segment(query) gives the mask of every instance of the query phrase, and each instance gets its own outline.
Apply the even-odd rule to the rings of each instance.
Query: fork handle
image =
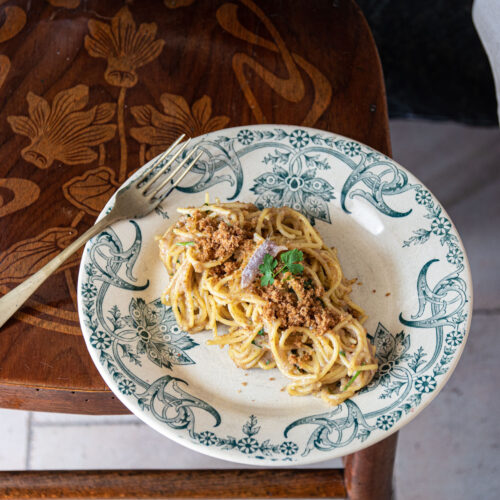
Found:
[[[85,232],[59,254],[29,278],[1,298],[0,299],[0,329],[8,320],[27,300],[58,267],[64,262],[91,238],[99,233],[112,223],[116,221],[116,218],[108,214]]]

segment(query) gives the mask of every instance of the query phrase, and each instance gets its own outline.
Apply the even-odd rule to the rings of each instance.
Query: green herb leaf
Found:
[[[283,252],[280,256],[281,261],[286,265],[288,266],[291,264],[302,261],[304,257],[303,256],[303,252],[297,249],[292,249],[292,250],[285,252]]]
[[[357,370],[348,382],[343,389],[343,391],[346,391],[352,384],[356,379],[361,372],[361,370]]]
[[[302,273],[304,269],[304,266],[301,264],[297,263],[293,263],[288,265],[288,269],[292,274],[296,275]]]
[[[270,254],[265,254],[264,256],[263,263],[259,267],[260,272],[264,275],[261,278],[261,286],[266,286],[274,283],[274,278],[273,271],[276,267],[278,263],[276,259]]]
[[[263,327],[262,330],[261,328],[257,334],[258,335],[262,336],[265,333]]]
[[[344,351],[339,351],[339,354],[344,357],[346,357],[346,355]]]
[[[276,259],[270,254],[265,254],[264,256],[263,263],[259,267],[260,270],[263,271],[268,269],[273,271],[276,267],[278,263]]]
[[[272,285],[274,282],[274,278],[272,272],[273,271],[266,271],[261,278],[261,286],[263,286]]]
[[[304,269],[303,265],[298,263],[304,259],[303,252],[297,249],[292,249],[292,250],[285,252],[280,255],[280,258],[284,265],[281,271],[282,272],[288,271],[294,275],[302,273]]]
[[[264,286],[274,283],[274,278],[280,273],[284,273],[288,271],[294,275],[302,273],[304,268],[303,265],[298,263],[299,261],[303,260],[303,252],[297,249],[291,250],[281,254],[280,258],[283,264],[284,264],[282,268],[276,272],[274,271],[278,264],[278,262],[272,255],[268,254],[264,255],[263,263],[258,267],[263,276],[261,278],[261,285]],[[287,280],[291,278],[289,277],[284,279]]]
[[[195,244],[195,242],[193,241],[189,241],[185,242],[177,242],[176,245],[181,246],[194,246]]]

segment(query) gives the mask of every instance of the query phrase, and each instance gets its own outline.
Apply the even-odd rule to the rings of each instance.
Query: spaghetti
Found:
[[[330,405],[337,405],[354,394],[370,382],[377,368],[374,348],[368,340],[366,331],[362,324],[366,318],[363,310],[349,298],[352,282],[344,277],[335,249],[327,247],[318,233],[303,215],[288,207],[259,209],[250,203],[211,203],[207,202],[199,208],[179,208],[181,217],[159,240],[160,256],[170,276],[170,282],[162,297],[163,304],[171,306],[180,328],[192,333],[211,328],[215,336],[207,342],[212,345],[228,346],[229,355],[237,366],[244,369],[257,368],[267,370],[277,367],[290,381],[286,389],[290,395],[318,395]],[[229,332],[219,332],[219,325],[226,325]]]

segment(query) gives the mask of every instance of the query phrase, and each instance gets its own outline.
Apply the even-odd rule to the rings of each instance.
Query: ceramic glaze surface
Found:
[[[235,462],[264,465],[306,464],[348,454],[379,441],[408,422],[436,396],[457,364],[466,340],[472,309],[472,286],[467,259],[457,231],[438,201],[414,176],[386,156],[354,140],[310,128],[270,125],[233,128],[210,133],[194,140],[205,153],[195,167],[159,210],[140,220],[121,221],[87,243],[80,269],[78,292],[80,322],[91,356],[107,384],[130,410],[162,434],[197,451]],[[156,238],[177,218],[176,207],[202,205],[206,191],[223,202],[236,200],[255,203],[259,208],[288,205],[306,215],[330,246],[336,246],[345,276],[359,279],[353,287],[353,298],[369,314],[365,325],[376,350],[380,368],[372,382],[354,397],[337,407],[329,407],[315,396],[291,397],[282,390],[287,381],[278,371],[244,370],[235,367],[223,349],[205,344],[211,332],[190,335],[180,330],[170,309],[162,305],[159,298],[169,278],[158,257]],[[113,197],[104,210],[112,207]]]

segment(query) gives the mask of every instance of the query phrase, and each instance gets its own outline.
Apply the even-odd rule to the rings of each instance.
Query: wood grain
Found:
[[[349,136],[390,155],[389,129],[382,72],[375,44],[363,16],[352,0],[294,2],[292,9],[280,0],[142,1],[131,4],[117,0],[54,0],[35,2],[19,0],[0,7],[2,24],[0,41],[0,293],[5,293],[51,255],[89,227],[108,197],[131,172],[162,149],[181,131],[193,136],[228,126],[258,123],[276,123],[312,126]],[[91,414],[126,413],[126,408],[109,392],[89,356],[80,332],[74,297],[79,257],[45,284],[0,334],[0,407]],[[0,472],[0,498],[246,498],[343,497],[346,493],[341,470],[286,470],[202,471]],[[346,459],[346,481],[351,500],[389,499],[396,439],[396,435]],[[119,39],[125,29],[132,39],[122,58],[114,58],[111,47],[97,42],[108,29]],[[135,43],[147,38],[148,44]]]
[[[95,415],[124,414],[130,414],[129,410],[118,400],[111,391],[107,390],[96,391],[59,389],[35,386],[29,386],[25,384],[10,384],[0,383],[0,390],[2,406],[7,408],[23,410],[33,410],[45,412],[72,413]]]
[[[298,2],[289,10],[279,1],[248,1],[172,2],[140,1],[125,7],[119,0],[78,2],[70,4],[20,1],[8,3],[26,13],[26,23],[21,25],[22,14],[17,10],[16,24],[4,30],[11,37],[0,44],[3,66],[8,69],[0,89],[0,205],[5,207],[0,216],[0,293],[4,293],[92,224],[99,208],[128,174],[163,147],[180,131],[195,135],[226,126],[263,122],[308,125],[350,136],[388,154],[390,150],[387,113],[381,67],[369,29],[356,5],[349,0]],[[11,391],[0,392],[0,406],[36,409],[42,400],[30,396],[23,386],[51,392],[56,409],[102,413],[102,391],[108,390],[91,361],[81,337],[75,303],[78,256],[40,288],[33,298],[2,330],[0,337],[0,383],[20,390],[16,404]],[[100,31],[110,29],[112,18],[122,20],[115,26],[129,27],[136,37],[149,36],[148,50],[134,43],[124,59],[114,60],[109,47],[96,44]],[[26,179],[35,194],[21,198],[11,179]],[[66,395],[78,390],[86,404],[69,407]],[[105,411],[122,413],[124,407],[116,400]],[[156,139],[150,134],[151,113],[156,113]],[[70,108],[60,108],[64,98],[71,101]],[[62,122],[66,140],[56,133]],[[5,22],[14,22],[14,16],[5,16]],[[185,117],[179,120],[179,105]]]
[[[345,471],[345,482],[348,495],[350,499],[363,500],[391,500],[393,497],[393,477],[392,473],[393,469],[397,445],[398,433],[395,433],[382,441],[372,446],[353,454],[349,455],[344,458]]]
[[[345,497],[346,493],[341,470],[311,469],[277,469],[273,470],[230,470],[140,471],[110,471],[18,472],[0,473],[0,499],[25,498],[87,498],[91,499],[126,498],[142,499],[149,498],[339,498]]]

